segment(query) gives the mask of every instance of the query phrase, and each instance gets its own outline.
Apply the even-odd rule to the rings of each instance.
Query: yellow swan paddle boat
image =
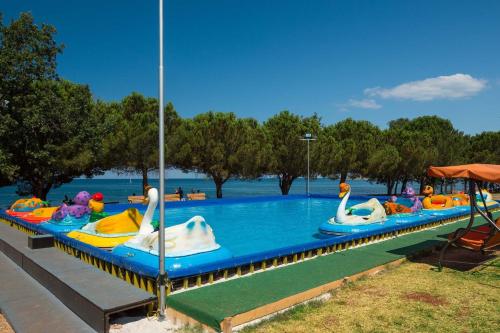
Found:
[[[101,248],[111,248],[124,243],[138,234],[141,224],[144,223],[151,224],[152,218],[158,202],[158,194],[155,188],[148,191],[148,207],[143,217],[136,208],[129,208],[121,213],[107,217],[95,222],[87,224],[80,230],[71,231],[67,236],[90,245]]]

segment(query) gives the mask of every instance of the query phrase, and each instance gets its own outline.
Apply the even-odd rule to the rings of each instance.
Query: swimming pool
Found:
[[[166,213],[166,227],[183,223],[196,215],[201,215],[212,228],[218,242],[224,250],[219,258],[217,253],[203,253],[186,257],[167,258],[166,267],[169,277],[174,278],[224,269],[301,253],[372,236],[383,233],[387,234],[444,219],[456,217],[466,214],[467,207],[450,209],[436,214],[432,211],[410,214],[389,216],[385,222],[352,227],[348,226],[352,231],[342,235],[330,235],[319,232],[319,226],[336,214],[340,201],[337,196],[297,196],[200,202],[180,202],[167,205]],[[113,250],[112,254],[122,258],[129,269],[140,270],[142,274],[152,274],[158,270],[158,257],[120,245]],[[355,197],[348,201],[350,206],[367,200],[369,197]],[[381,196],[379,200],[383,202],[386,198]],[[145,207],[134,206],[141,210]],[[158,210],[154,217],[158,219]]]
[[[231,274],[236,274],[245,267],[251,271],[257,266],[276,265],[297,260],[296,255],[302,258],[331,251],[338,246],[342,249],[368,242],[398,235],[400,231],[404,233],[420,230],[422,226],[449,221],[467,215],[470,208],[464,206],[438,211],[422,211],[421,213],[398,216],[389,216],[386,222],[362,226],[348,234],[338,235],[321,234],[318,229],[321,224],[336,214],[340,201],[337,196],[315,195],[308,197],[302,195],[286,196],[179,202],[169,202],[166,206],[166,227],[183,223],[196,215],[201,215],[212,228],[217,241],[222,247],[222,251],[207,252],[183,257],[171,257],[166,259],[166,269],[169,279],[179,280],[186,277],[197,276],[196,281],[202,275],[206,277],[212,274],[221,275],[226,278],[228,270],[233,270]],[[13,217],[4,217],[27,229],[42,233],[50,233],[55,235],[56,243],[67,252],[78,256],[82,253],[102,261],[95,261],[89,257],[84,259],[102,268],[108,263],[147,278],[150,284],[158,275],[158,256],[120,245],[110,252],[81,242],[67,236],[64,232],[47,229],[46,224],[34,225]],[[106,211],[114,215],[132,206],[145,212],[146,206],[138,204],[116,204],[106,206]],[[368,200],[370,197],[350,197],[349,206]],[[387,197],[378,197],[380,202],[386,201]],[[403,200],[398,200],[401,204],[408,204]],[[158,220],[158,209],[154,217]]]
[[[215,234],[217,242],[231,251],[234,256],[242,256],[282,248],[295,246],[326,237],[317,231],[320,224],[335,215],[340,202],[338,199],[297,197],[284,200],[274,200],[188,207],[170,208],[166,209],[166,225],[170,226],[183,223],[195,215],[201,215],[212,228]],[[362,200],[351,200],[352,205]],[[158,210],[154,218],[159,219]]]

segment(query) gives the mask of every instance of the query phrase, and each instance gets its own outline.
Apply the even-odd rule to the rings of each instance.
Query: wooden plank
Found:
[[[232,331],[232,325],[231,318],[225,318],[221,323],[221,332],[224,333],[231,333]]]
[[[201,327],[204,332],[211,333],[216,333],[216,331],[212,328],[176,310],[170,307],[169,306],[166,310],[166,315],[168,319],[173,321],[172,322],[176,325],[180,325],[182,326],[186,325],[197,326],[201,326]]]

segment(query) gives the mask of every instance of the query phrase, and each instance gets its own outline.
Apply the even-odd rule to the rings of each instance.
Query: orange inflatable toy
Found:
[[[412,210],[408,207],[394,202],[388,201],[383,204],[383,206],[387,215],[401,214],[408,213],[412,213]]]
[[[426,209],[445,209],[454,207],[453,198],[449,196],[441,195],[433,195],[433,187],[428,185],[424,189],[423,193],[426,197],[422,200],[423,208]]]

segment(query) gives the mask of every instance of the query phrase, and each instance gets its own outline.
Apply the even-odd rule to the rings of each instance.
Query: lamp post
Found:
[[[310,186],[309,181],[310,183],[310,141],[315,141],[316,139],[310,133],[306,133],[303,138],[299,139],[302,141],[307,141],[307,172],[306,191],[306,195],[309,196],[309,192]]]
[[[166,283],[165,264],[165,225],[164,188],[165,175],[164,152],[164,86],[163,63],[163,0],[159,0],[159,193],[160,198],[159,215],[159,268],[159,314],[160,318],[163,318],[165,314],[165,287]]]

